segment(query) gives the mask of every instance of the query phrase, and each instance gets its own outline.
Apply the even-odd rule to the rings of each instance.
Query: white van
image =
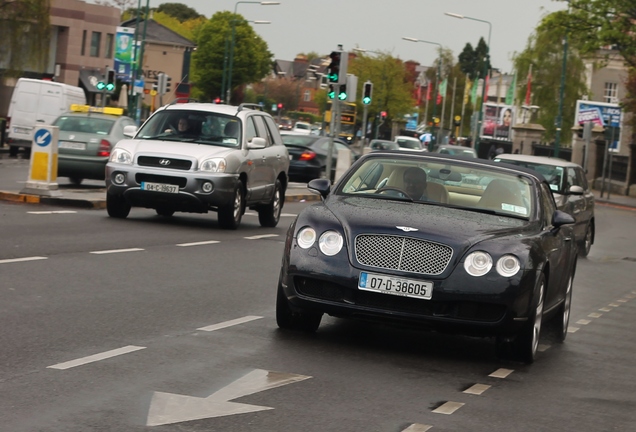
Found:
[[[8,110],[6,143],[10,146],[10,155],[16,156],[20,147],[31,149],[33,129],[40,124],[50,125],[58,116],[70,110],[70,104],[87,104],[86,96],[82,88],[62,83],[35,79],[20,78],[14,89]]]

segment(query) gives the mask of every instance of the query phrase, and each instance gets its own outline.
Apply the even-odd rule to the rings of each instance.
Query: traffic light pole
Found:
[[[339,100],[336,96],[332,101],[331,111],[329,141],[327,157],[326,164],[326,178],[332,181],[331,174],[333,160],[334,139],[337,133],[336,129],[338,124],[337,119],[339,115]],[[340,84],[335,84],[333,85],[335,92],[335,94],[338,95],[340,90]]]
[[[367,121],[368,111],[368,105],[364,104],[363,118],[361,136],[362,142],[360,145],[361,148],[364,148],[366,144]]]

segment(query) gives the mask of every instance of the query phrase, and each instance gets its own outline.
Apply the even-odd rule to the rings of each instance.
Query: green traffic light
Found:
[[[331,82],[338,82],[338,74],[334,73],[328,75],[328,80]]]
[[[328,98],[330,99],[334,99],[335,97],[335,91],[331,91],[329,92],[328,93]]]
[[[99,90],[104,90],[105,86],[106,88],[106,83],[101,81],[97,83],[96,88]]]
[[[340,94],[339,92],[338,98],[341,100],[346,100],[347,98],[347,94],[343,92],[341,92]]]
[[[106,90],[109,91],[113,91],[115,89],[115,85],[112,83],[108,83],[106,86]]]
[[[371,103],[371,98],[369,97],[364,97],[362,100],[363,103],[368,105],[369,104]]]

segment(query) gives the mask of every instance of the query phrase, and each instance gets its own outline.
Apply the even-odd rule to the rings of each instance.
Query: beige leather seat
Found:
[[[515,192],[516,188],[516,184],[505,180],[497,179],[490,182],[484,191],[479,201],[478,207],[501,211],[501,210],[506,210],[511,211],[510,208],[506,208],[506,206],[515,206],[525,208],[526,207],[520,194]]]
[[[429,200],[441,203],[449,203],[449,196],[448,192],[444,186],[440,184],[431,182],[429,178],[427,182],[427,187],[426,192]],[[408,167],[398,167],[392,171],[387,182],[386,186],[391,186],[396,187],[402,190],[405,190],[404,180],[403,182],[404,173]]]

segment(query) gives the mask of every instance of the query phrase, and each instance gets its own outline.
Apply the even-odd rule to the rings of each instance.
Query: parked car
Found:
[[[329,141],[329,137],[313,135],[306,135],[294,133],[281,133],[282,140],[288,150],[290,157],[289,177],[290,181],[299,182],[307,182],[313,179],[320,178],[326,178],[326,169]],[[341,139],[334,139],[334,147],[332,155],[332,178],[334,178],[335,174],[339,150],[347,150],[351,155],[351,163],[354,161],[355,157],[348,146]]]
[[[424,147],[419,139],[414,137],[406,136],[399,135],[394,138],[394,141],[399,144],[400,149],[405,150],[411,150],[426,151],[428,150]]]
[[[288,131],[292,129],[293,124],[291,119],[286,117],[282,117],[278,122],[279,129],[282,131]]]
[[[122,140],[114,147],[106,167],[107,210],[110,217],[126,218],[132,207],[152,208],[161,216],[172,216],[176,211],[200,213],[217,211],[219,224],[224,229],[237,229],[246,208],[257,210],[261,226],[272,227],[277,225],[284,202],[284,194],[288,183],[289,155],[272,117],[255,104],[242,104],[238,107],[204,103],[173,103],[156,110],[136,133],[133,139]]]
[[[85,179],[100,180],[105,180],[105,167],[110,156],[112,147],[119,141],[126,138],[123,128],[137,124],[132,118],[123,115],[123,108],[106,107],[104,108],[75,104],[71,106],[71,111],[60,116],[52,124],[59,128],[58,145],[58,177],[68,177],[71,183],[78,185]]]
[[[577,254],[576,245],[571,240],[574,218],[557,208],[548,183],[539,172],[478,159],[457,158],[431,153],[393,151],[364,154],[333,187],[326,179],[312,180],[307,187],[321,195],[323,201],[302,210],[291,225],[287,235],[277,292],[276,317],[280,328],[312,332],[317,331],[324,313],[341,318],[360,318],[455,333],[495,337],[499,354],[527,362],[534,361],[543,324],[549,322],[558,340],[564,340],[567,334]],[[484,186],[461,180],[468,174],[487,180]]]
[[[579,256],[588,256],[595,237],[595,216],[594,212],[595,204],[594,196],[587,181],[583,168],[579,165],[562,159],[556,158],[515,154],[501,154],[494,158],[494,162],[503,162],[535,170],[543,175],[547,180],[554,195],[557,206],[560,210],[567,212],[575,218],[576,222],[574,230],[579,247]]]
[[[369,145],[370,151],[391,150],[398,150],[400,147],[398,143],[393,141],[375,139],[370,141]]]
[[[456,145],[449,145],[445,144],[437,147],[435,151],[437,153],[452,155],[459,156],[476,158],[478,157],[476,152],[474,148]]]
[[[305,134],[309,135],[310,134],[312,129],[312,125],[310,123],[298,121],[294,125],[291,130],[293,132]]]

